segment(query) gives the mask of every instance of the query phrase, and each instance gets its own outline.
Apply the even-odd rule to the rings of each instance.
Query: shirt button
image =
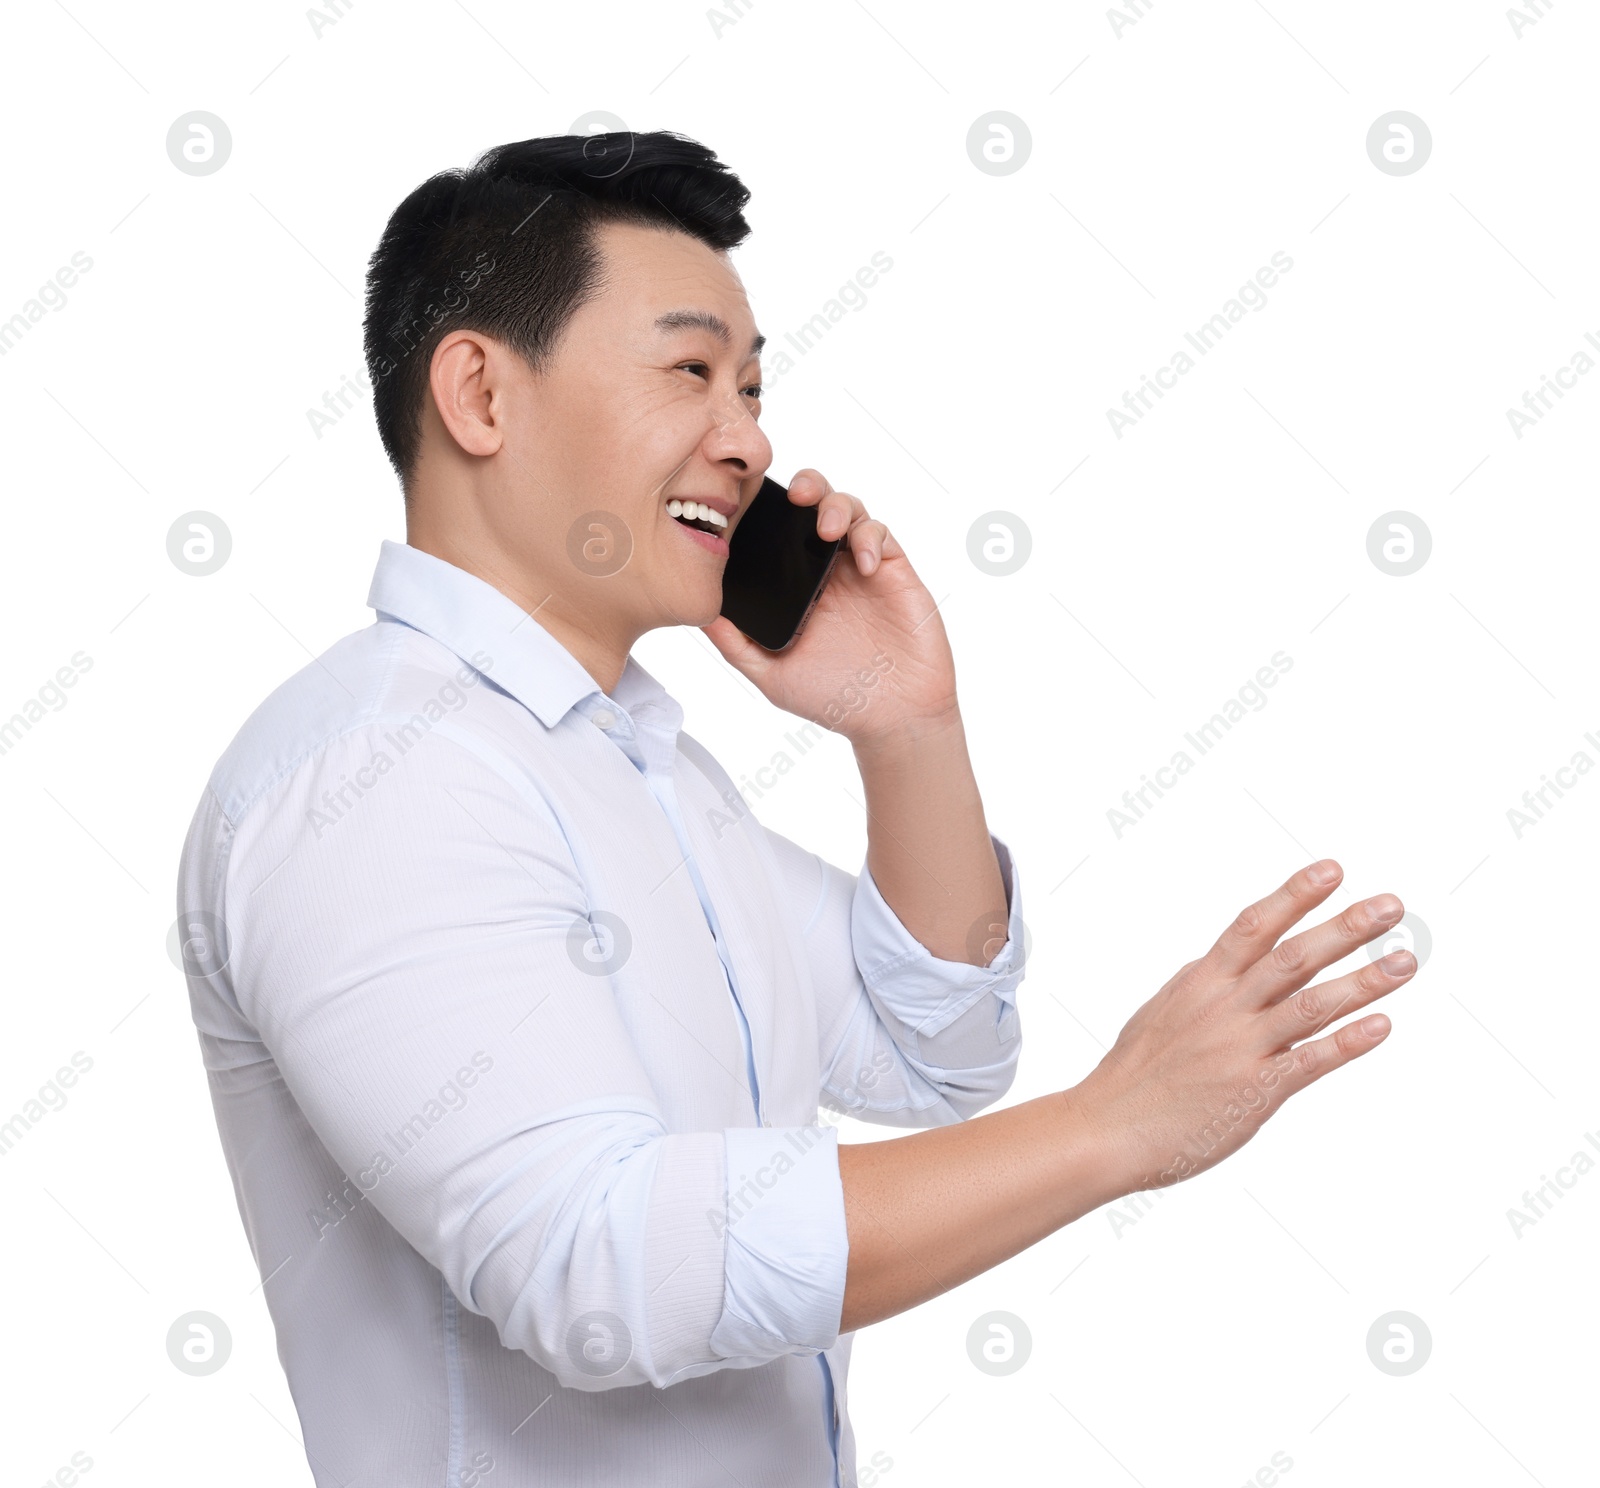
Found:
[[[762,1121],[762,1126],[770,1128],[773,1124],[769,1117],[763,1116]]]
[[[607,710],[602,709],[592,714],[592,722],[602,730],[610,728],[616,722],[614,714]]]

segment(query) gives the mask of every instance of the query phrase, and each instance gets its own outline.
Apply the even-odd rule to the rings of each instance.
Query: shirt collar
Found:
[[[554,728],[580,702],[587,717],[608,701],[643,728],[665,734],[674,744],[682,719],[681,708],[662,685],[630,655],[609,700],[589,673],[554,636],[498,589],[479,577],[420,549],[384,539],[366,603],[382,617],[397,620],[435,639],[530,709],[547,728]],[[474,661],[475,653],[487,656],[487,666]]]

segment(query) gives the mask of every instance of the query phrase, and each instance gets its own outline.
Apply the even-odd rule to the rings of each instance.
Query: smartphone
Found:
[[[816,531],[818,506],[799,506],[789,501],[786,487],[767,477],[733,531],[723,575],[723,602],[720,612],[757,644],[774,652],[785,650],[798,635],[825,586],[844,539],[823,540]]]

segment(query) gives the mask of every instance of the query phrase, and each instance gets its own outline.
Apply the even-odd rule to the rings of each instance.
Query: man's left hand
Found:
[[[793,476],[788,497],[796,505],[817,507],[818,535],[827,540],[845,538],[835,567],[799,637],[784,652],[770,652],[744,636],[732,622],[720,616],[703,630],[721,654],[775,705],[844,735],[857,747],[904,733],[921,734],[957,720],[958,712],[952,653],[936,604],[884,522],[871,518],[859,498],[833,489],[820,472],[806,467]]]

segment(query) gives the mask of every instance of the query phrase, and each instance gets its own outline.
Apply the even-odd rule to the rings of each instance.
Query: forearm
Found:
[[[990,837],[959,714],[938,726],[909,725],[891,738],[854,746],[868,813],[868,867],[881,895],[909,932],[937,958],[986,966],[1004,942],[1007,918],[1006,892]]]
[[[1237,916],[1204,956],[1188,963],[1136,1011],[1096,1069],[1069,1090],[908,1138],[838,1148],[849,1247],[840,1331],[882,1320],[981,1273],[1093,1209],[1125,1194],[1193,1177],[1237,1151],[1297,1091],[1378,1046],[1389,1032],[1389,1019],[1369,1016],[1326,1032],[1330,1023],[1402,986],[1418,969],[1415,955],[1398,951],[1343,976],[1309,985],[1311,978],[1401,921],[1405,907],[1393,894],[1373,897],[1279,945],[1279,937],[1334,891],[1342,874],[1336,862],[1312,864]]]
[[[1096,1208],[1128,1192],[1075,1091],[1059,1092],[954,1125],[886,1141],[839,1145],[838,1156],[844,1194],[849,1253],[840,1332],[848,1332],[909,1309],[993,1267]]]

